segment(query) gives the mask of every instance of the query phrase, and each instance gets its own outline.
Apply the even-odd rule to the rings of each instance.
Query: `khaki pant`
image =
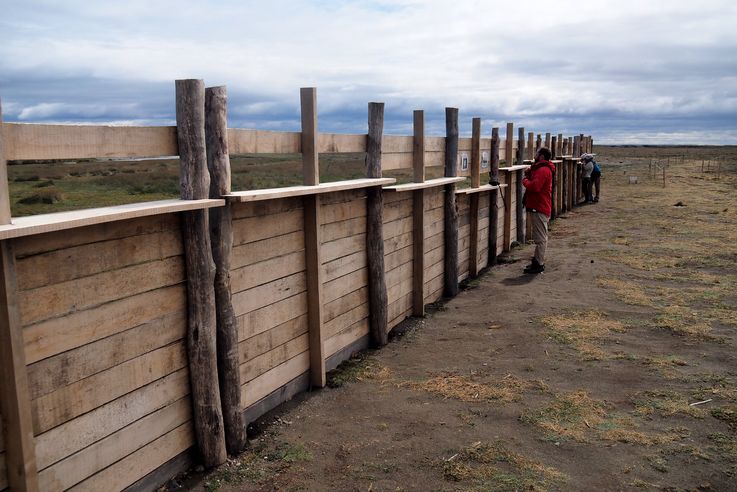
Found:
[[[536,246],[535,248],[534,257],[540,265],[544,265],[545,261],[545,257],[548,235],[548,225],[549,217],[542,213],[538,212],[530,212],[532,231],[532,238]]]

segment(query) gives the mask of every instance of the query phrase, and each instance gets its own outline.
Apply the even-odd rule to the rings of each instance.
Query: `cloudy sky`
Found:
[[[104,1],[0,0],[0,97],[5,121],[135,124],[174,124],[174,79],[202,77],[207,85],[227,85],[230,97],[229,118],[231,127],[299,130],[299,87],[317,86],[320,131],[365,133],[367,101],[386,102],[386,134],[411,134],[412,109],[425,109],[429,134],[444,134],[444,106],[460,107],[462,133],[469,133],[471,117],[482,116],[484,134],[510,120],[535,132],[588,133],[601,143],[737,143],[737,0],[644,0],[534,1],[521,2],[413,0],[193,1],[148,0]]]

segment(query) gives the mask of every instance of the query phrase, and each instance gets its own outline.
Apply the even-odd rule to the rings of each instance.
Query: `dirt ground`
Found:
[[[429,490],[737,490],[737,271],[737,153],[716,172],[701,172],[701,155],[690,149],[692,159],[669,164],[664,189],[662,176],[649,178],[650,157],[666,155],[651,149],[598,148],[604,174],[601,203],[576,209],[553,223],[545,273],[536,277],[521,274],[534,246],[515,247],[506,262],[491,269],[423,320],[409,320],[385,349],[360,355],[330,374],[331,387],[299,396],[251,426],[249,450],[216,471],[182,477],[168,486],[198,490],[357,490],[368,491]],[[639,184],[629,184],[629,176],[637,176]]]

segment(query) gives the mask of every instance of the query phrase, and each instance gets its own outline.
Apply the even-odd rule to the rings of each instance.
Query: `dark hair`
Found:
[[[543,155],[544,159],[549,161],[552,157],[552,153],[550,149],[546,147],[540,147],[537,152],[537,153]]]

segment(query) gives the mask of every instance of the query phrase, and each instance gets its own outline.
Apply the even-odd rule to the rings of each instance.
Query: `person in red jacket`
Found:
[[[553,176],[555,169],[554,164],[550,162],[552,155],[550,149],[542,146],[537,152],[533,165],[525,171],[525,176],[522,182],[525,189],[524,199],[523,203],[530,214],[531,221],[532,237],[536,246],[534,256],[531,263],[524,269],[524,273],[534,274],[542,273],[544,269],[548,232],[548,223],[551,213],[552,205],[551,201]]]

